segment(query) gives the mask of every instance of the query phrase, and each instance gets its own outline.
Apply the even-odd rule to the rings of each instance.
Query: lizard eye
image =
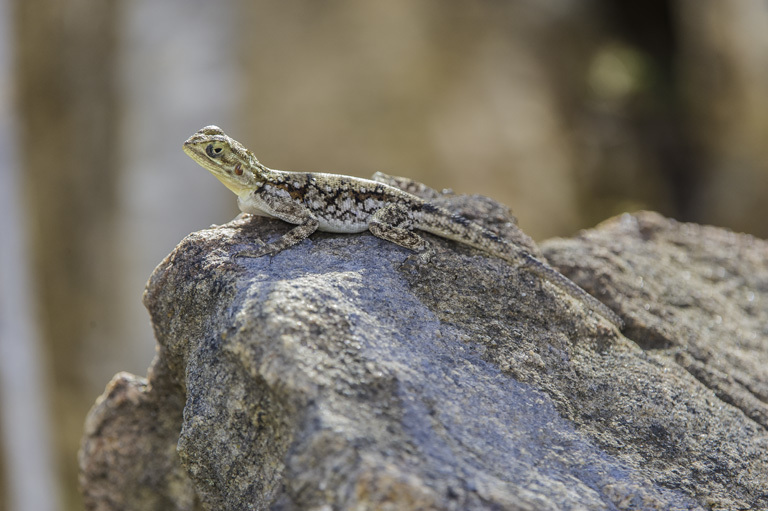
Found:
[[[223,148],[219,146],[214,146],[213,144],[209,144],[206,148],[205,150],[207,155],[212,158],[216,158],[221,156],[223,152]]]

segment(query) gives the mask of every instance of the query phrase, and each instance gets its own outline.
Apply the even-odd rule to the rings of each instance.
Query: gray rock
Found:
[[[438,252],[428,264],[403,249],[369,235],[319,235],[271,258],[233,260],[231,255],[257,239],[272,239],[288,229],[281,221],[244,218],[190,235],[154,270],[145,295],[159,345],[147,382],[122,374],[115,378],[88,417],[80,462],[88,509],[315,509],[492,509],[519,510],[606,509],[768,509],[768,305],[768,243],[715,228],[679,224],[651,213],[621,216],[575,238],[545,242],[543,252],[552,263],[623,316],[628,325],[624,336],[550,284],[475,250],[430,236]],[[516,231],[510,218],[505,229]]]

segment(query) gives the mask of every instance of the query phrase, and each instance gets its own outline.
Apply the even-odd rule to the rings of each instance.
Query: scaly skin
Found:
[[[621,329],[624,323],[615,313],[572,281],[519,247],[461,216],[453,214],[417,196],[383,182],[335,174],[276,171],[261,164],[251,152],[216,126],[207,126],[198,131],[184,143],[183,150],[237,195],[239,208],[245,213],[278,218],[296,226],[281,238],[254,251],[239,252],[240,257],[258,257],[279,252],[304,240],[316,230],[341,233],[358,233],[367,230],[378,237],[423,254],[429,254],[429,244],[411,229],[417,229],[476,248],[503,259],[514,265],[523,267],[574,297]]]

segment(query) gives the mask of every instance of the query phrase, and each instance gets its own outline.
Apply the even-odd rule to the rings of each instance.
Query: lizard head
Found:
[[[254,155],[240,143],[226,135],[219,127],[211,125],[202,128],[184,142],[183,147],[184,152],[199,164],[206,169],[237,195],[258,187],[261,181],[258,174],[263,168]]]

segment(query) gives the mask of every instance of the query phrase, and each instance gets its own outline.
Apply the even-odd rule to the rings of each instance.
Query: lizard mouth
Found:
[[[195,140],[195,135],[184,143],[182,149],[187,155],[208,171],[230,190],[238,196],[249,189],[244,183],[240,182],[240,179],[226,170],[220,165],[206,154],[205,148],[201,145],[199,140]]]
[[[218,166],[209,159],[201,149],[199,142],[193,141],[194,137],[190,137],[184,144],[182,148],[187,155],[199,164],[214,174],[219,172]]]

